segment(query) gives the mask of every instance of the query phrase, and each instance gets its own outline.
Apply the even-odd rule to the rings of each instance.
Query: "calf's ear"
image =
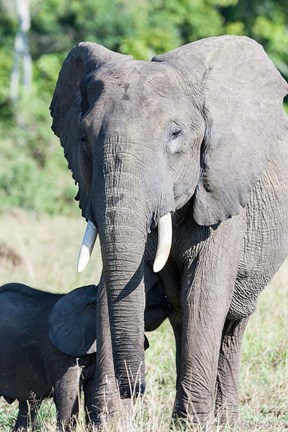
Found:
[[[58,300],[52,309],[49,316],[48,323],[48,332],[51,343],[58,349],[66,354],[78,357],[87,354],[91,354],[96,352],[96,318],[97,296],[97,286],[93,285],[88,285],[74,290],[65,295]]]

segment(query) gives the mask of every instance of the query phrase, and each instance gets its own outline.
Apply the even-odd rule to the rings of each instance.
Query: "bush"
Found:
[[[58,140],[53,134],[50,127],[51,123],[47,106],[47,113],[45,121],[37,119],[41,112],[29,114],[29,106],[17,127],[9,128],[8,121],[0,126],[0,132],[2,137],[1,150],[0,193],[0,212],[6,211],[15,207],[20,207],[52,215],[57,213],[68,214],[75,212],[76,206],[73,199],[76,194],[76,188],[73,184],[62,149]]]

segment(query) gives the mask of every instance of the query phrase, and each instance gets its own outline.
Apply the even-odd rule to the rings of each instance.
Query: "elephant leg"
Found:
[[[177,377],[176,388],[178,388],[178,381],[180,373],[181,348],[182,346],[182,324],[181,301],[181,276],[177,265],[174,260],[170,257],[167,263],[160,273],[160,277],[163,284],[164,285],[165,295],[168,303],[171,304],[174,310],[169,316],[169,320],[173,330],[175,340],[176,350],[176,367]]]
[[[67,431],[71,430],[76,427],[76,422],[79,410],[79,402],[80,390],[79,386],[80,376],[80,366],[76,365],[69,368],[61,377],[56,383],[54,387],[54,401],[56,406],[57,414],[57,427],[59,431]]]
[[[174,322],[173,317],[169,320],[173,330],[175,340],[176,354],[176,377],[177,375],[176,384],[176,388],[178,388],[178,382],[180,374],[181,360],[182,337],[182,327],[181,323],[177,322]]]
[[[190,423],[198,423],[205,424],[213,421],[218,363],[224,325],[229,308],[237,274],[238,265],[241,254],[244,228],[243,220],[239,216],[220,225],[214,230],[203,229],[197,228],[196,247],[191,249],[188,257],[183,263],[183,272],[181,292],[182,324],[182,342],[178,384],[176,398],[174,416],[187,418]]]
[[[95,405],[95,392],[96,388],[95,379],[91,379],[91,380],[85,382],[83,386],[84,397],[84,401],[85,421],[87,427],[91,425],[91,416],[93,416],[93,412],[95,411],[94,403]]]
[[[180,377],[181,357],[182,337],[182,328],[181,323],[175,322],[174,321],[174,320],[169,318],[173,331],[175,340],[176,354],[176,359],[175,357],[176,365],[176,391],[177,391],[179,384]],[[175,416],[177,411],[176,404],[177,398],[176,398],[174,403],[173,410],[173,416]]]
[[[220,421],[224,423],[232,423],[237,420],[239,408],[239,384],[240,366],[241,346],[242,338],[249,319],[248,317],[237,320],[226,320],[223,331],[218,365],[216,391],[215,412]]]
[[[193,302],[187,302],[186,308],[183,301],[183,315],[182,344],[178,368],[179,374],[177,378],[177,392],[173,416],[177,418],[185,417],[190,423],[203,424],[212,421],[217,373],[217,368],[221,339],[222,331],[228,307],[223,300],[224,294],[209,293],[209,297],[202,291],[193,296]],[[205,304],[205,308],[201,304]]]
[[[27,431],[30,425],[32,425],[33,429],[34,429],[37,413],[41,403],[41,401],[37,401],[33,400],[33,403],[29,403],[29,401],[28,400],[23,402],[19,400],[19,410],[14,429],[17,432]]]

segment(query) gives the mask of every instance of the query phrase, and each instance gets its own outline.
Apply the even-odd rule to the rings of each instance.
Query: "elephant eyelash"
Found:
[[[181,138],[182,132],[182,130],[177,128],[171,133],[168,146],[168,151],[170,156],[183,153],[183,140],[177,138]]]
[[[179,130],[176,130],[171,133],[171,139],[175,139],[179,137],[179,134],[180,136],[182,132],[179,128]]]
[[[176,124],[175,123],[174,127],[171,128],[170,135],[170,140],[174,140],[178,138],[182,133],[182,129]]]

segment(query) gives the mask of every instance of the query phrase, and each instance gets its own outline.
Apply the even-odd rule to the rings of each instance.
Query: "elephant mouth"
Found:
[[[155,273],[159,272],[165,265],[168,259],[170,252],[172,241],[172,222],[171,213],[169,212],[160,218],[158,224],[158,242],[156,254],[153,266],[153,269]],[[89,261],[94,247],[98,232],[97,228],[94,223],[90,219],[88,221],[81,245],[78,259],[77,268],[78,272],[82,272],[86,267]]]

